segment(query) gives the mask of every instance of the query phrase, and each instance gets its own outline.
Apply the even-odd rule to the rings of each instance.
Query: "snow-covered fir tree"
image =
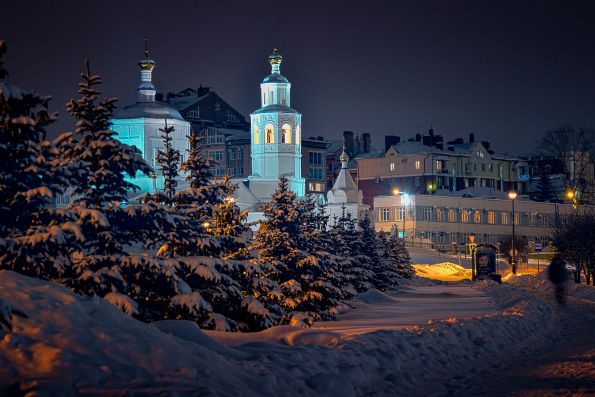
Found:
[[[357,293],[366,291],[373,287],[371,281],[374,277],[374,273],[369,267],[370,258],[361,252],[361,235],[357,228],[357,220],[352,217],[351,213],[347,211],[343,208],[342,215],[334,220],[332,225],[330,231],[335,249],[334,253],[340,258],[339,269],[343,276],[342,289],[350,292],[354,295]]]
[[[282,316],[282,323],[310,325],[314,319],[332,317],[333,310],[338,302],[336,297],[341,296],[340,288],[324,279],[331,279],[333,270],[331,262],[313,252],[315,248],[312,243],[316,236],[316,220],[314,215],[315,205],[310,199],[298,200],[295,193],[289,190],[287,178],[281,176],[278,188],[273,195],[270,203],[262,203],[261,208],[265,218],[256,234],[254,247],[258,250],[259,256],[263,261],[273,264],[273,269],[267,276],[279,284],[281,290],[271,290],[265,298],[267,307]]]
[[[408,251],[405,246],[405,241],[403,238],[399,238],[396,234],[392,234],[387,241],[387,248],[386,252],[393,257],[397,267],[397,273],[400,278],[406,278],[411,279],[415,274],[415,270],[412,265],[410,256]]]
[[[165,119],[165,127],[158,130],[163,132],[162,138],[164,142],[164,150],[158,150],[156,161],[161,167],[159,168],[164,179],[164,193],[167,199],[167,203],[169,204],[173,198],[176,190],[177,184],[176,178],[179,174],[179,164],[181,159],[179,151],[173,148],[172,143],[173,138],[170,134],[175,130],[174,126],[167,127],[167,119]]]
[[[10,269],[36,277],[49,279],[59,277],[70,264],[71,253],[82,239],[76,216],[69,211],[51,208],[51,200],[63,192],[63,186],[67,184],[65,171],[60,165],[57,148],[45,140],[47,126],[55,121],[55,116],[47,111],[50,96],[43,97],[32,91],[22,89],[2,81],[9,75],[3,65],[2,58],[6,51],[6,44],[0,40],[0,219],[0,268]]]

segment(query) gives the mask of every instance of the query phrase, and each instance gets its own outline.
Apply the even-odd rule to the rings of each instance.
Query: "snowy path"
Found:
[[[541,342],[527,346],[514,355],[499,361],[495,360],[475,369],[470,369],[468,375],[451,380],[447,387],[447,391],[439,396],[519,396],[526,397],[567,396],[595,396],[595,302],[568,297],[566,306],[559,306],[550,291],[535,290],[530,288],[524,289],[549,305],[554,316],[551,330]]]

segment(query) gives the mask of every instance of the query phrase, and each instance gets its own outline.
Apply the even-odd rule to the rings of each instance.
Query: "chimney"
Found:
[[[423,136],[422,139],[423,145],[427,146],[431,146],[432,142],[432,137],[428,136]]]
[[[487,150],[491,149],[490,148],[490,142],[486,141],[483,141],[481,142],[486,149]]]
[[[317,139],[318,141],[322,141],[325,139],[321,136],[318,136]]]
[[[161,101],[162,103],[163,99],[163,93],[156,93],[155,99],[157,100],[155,101]]]
[[[207,94],[211,91],[210,88],[211,87],[203,87],[201,84],[200,86],[197,90],[197,93],[199,97]]]
[[[350,131],[344,131],[343,135],[344,137],[345,151],[346,149],[347,154],[351,155],[354,154],[354,133]]]
[[[400,136],[388,135],[386,136],[385,137],[385,153],[394,145],[399,143],[400,141]]]
[[[415,140],[418,142],[421,142],[421,134],[416,134]]]
[[[370,151],[371,142],[371,138],[369,133],[365,133],[362,135],[363,139],[363,153],[369,153]]]
[[[469,143],[474,143],[474,133],[470,133],[469,136]]]

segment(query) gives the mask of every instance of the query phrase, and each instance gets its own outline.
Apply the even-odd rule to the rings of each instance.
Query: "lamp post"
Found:
[[[394,189],[393,192],[394,195],[400,195],[401,197],[401,202],[403,206],[403,211],[402,215],[403,221],[403,239],[404,241],[406,235],[405,232],[405,221],[406,211],[405,207],[409,205],[410,201],[410,197],[408,193],[404,192],[400,192],[398,189]]]
[[[512,201],[512,247],[511,251],[512,265],[512,274],[516,274],[517,267],[516,258],[516,253],[514,244],[515,242],[515,208],[514,203],[516,196],[517,198],[517,193],[513,191],[509,192],[509,197]]]
[[[577,216],[579,212],[578,205],[578,203],[575,192],[573,191],[568,191],[566,194],[568,199],[573,201],[573,206],[576,210]]]

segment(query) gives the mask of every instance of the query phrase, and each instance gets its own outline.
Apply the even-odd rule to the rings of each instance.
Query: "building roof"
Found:
[[[196,92],[185,95],[172,97],[167,100],[168,104],[179,111],[184,110],[202,99],[207,96],[210,92],[204,95],[200,95]]]
[[[288,80],[283,76],[282,75],[277,73],[274,73],[270,75],[263,80],[263,83],[284,83],[289,84]]]
[[[161,119],[171,119],[184,120],[178,111],[175,109],[162,102],[140,102],[135,104],[124,107],[118,110],[114,114],[113,119],[134,119],[138,118]]]
[[[294,113],[298,114],[300,113],[291,108],[287,106],[275,104],[276,105],[271,105],[263,107],[257,110],[252,113],[253,115],[263,113],[275,113],[273,112],[282,113]]]
[[[474,198],[493,199],[510,199],[507,192],[487,187],[474,186],[462,190],[456,191],[440,190],[435,193],[435,196],[460,197]],[[517,197],[516,200],[524,200],[523,198]]]

